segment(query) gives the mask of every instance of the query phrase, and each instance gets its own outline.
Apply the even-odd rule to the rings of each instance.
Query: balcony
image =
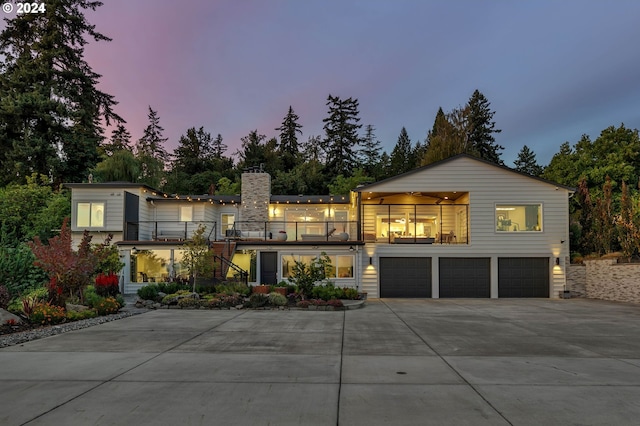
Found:
[[[137,222],[126,222],[125,241],[185,241],[191,239],[195,231],[201,226],[205,227],[204,237],[209,241],[214,241],[216,238],[217,223],[212,221],[141,221]]]
[[[240,221],[236,221],[232,227],[225,230],[225,237],[237,240],[246,241],[265,241],[310,242],[332,242],[357,241],[358,229],[358,222],[354,221],[308,221],[302,222],[280,221],[256,222]]]

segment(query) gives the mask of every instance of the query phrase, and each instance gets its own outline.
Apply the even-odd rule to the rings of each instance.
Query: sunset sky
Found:
[[[240,146],[240,139],[254,129],[272,138],[291,104],[301,120],[304,142],[310,136],[323,134],[323,120],[327,115],[327,95],[358,98],[362,125],[373,124],[385,150],[391,152],[404,125],[412,141],[424,140],[440,106],[446,112],[465,103],[476,88],[490,100],[497,127],[503,130],[496,141],[505,147],[502,159],[510,166],[524,144],[533,149],[542,165],[546,165],[564,140],[573,144],[585,133],[595,139],[603,128],[624,123],[628,128],[640,128],[640,24],[640,2],[632,0],[601,1],[569,0],[503,1],[351,0],[105,0],[105,5],[86,15],[98,31],[114,39],[109,43],[93,43],[86,48],[86,60],[102,77],[99,88],[117,97],[116,112],[124,118],[134,139],[138,139],[147,123],[147,106],[158,111],[170,152],[189,127],[203,127],[214,136],[220,132],[232,155]]]

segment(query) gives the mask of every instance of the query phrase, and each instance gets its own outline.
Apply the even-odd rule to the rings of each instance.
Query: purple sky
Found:
[[[546,165],[563,141],[576,142],[584,132],[595,139],[603,128],[624,122],[627,127],[640,129],[640,57],[638,53],[640,4],[637,0],[600,1],[568,0],[503,1],[351,0],[107,0],[101,8],[87,15],[98,31],[114,39],[109,43],[94,43],[86,47],[86,58],[96,72],[102,74],[101,89],[117,97],[116,111],[125,119],[134,139],[138,139],[147,123],[147,106],[158,111],[170,152],[189,127],[203,127],[214,136],[220,132],[232,155],[240,146],[240,139],[254,129],[268,137],[274,136],[290,104],[300,117],[305,142],[309,136],[322,135],[323,120],[327,115],[326,99],[329,94],[359,99],[361,124],[373,124],[385,150],[391,151],[404,125],[412,141],[423,141],[440,105],[446,112],[465,103],[477,87],[490,100],[497,126],[503,130],[496,141],[505,147],[503,158],[509,166],[525,143],[534,150],[540,163]]]

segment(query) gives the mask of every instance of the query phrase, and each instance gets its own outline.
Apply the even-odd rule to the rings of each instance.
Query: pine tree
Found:
[[[123,150],[132,151],[131,142],[131,135],[127,129],[122,124],[118,124],[116,128],[112,130],[111,136],[108,142],[103,142],[101,148],[104,155],[108,157],[112,156],[115,152]]]
[[[468,117],[470,129],[469,140],[474,152],[481,158],[499,164],[504,164],[500,157],[501,153],[499,152],[505,148],[496,143],[493,134],[502,132],[495,128],[495,123],[493,119],[495,112],[490,110],[490,103],[482,93],[475,89],[468,103],[469,113]]]
[[[344,176],[350,176],[357,164],[357,151],[360,144],[360,139],[358,135],[358,131],[361,127],[358,108],[359,104],[357,100],[350,98],[343,100],[336,96],[329,95],[327,99],[327,105],[329,108],[329,117],[323,119],[325,133],[325,137],[322,142],[322,147],[326,154],[326,168],[328,175],[335,176],[342,174]]]
[[[413,152],[410,139],[404,126],[401,131],[396,144],[391,153],[390,160],[390,174],[395,175],[405,173],[413,168],[413,157],[412,159]]]
[[[222,159],[224,154],[228,148],[226,144],[223,143],[223,139],[221,135],[222,134],[218,134],[216,138],[214,140],[212,146],[213,144],[213,154],[215,158]]]
[[[438,161],[463,153],[475,155],[473,148],[469,140],[469,107],[457,108],[448,114],[444,114],[441,107],[436,115],[433,128],[428,134],[423,156],[421,161],[421,165],[426,165]]]
[[[514,162],[515,170],[524,173],[534,176],[538,177],[543,173],[543,169],[537,162],[535,153],[526,146],[525,144],[519,153],[517,158]]]
[[[99,1],[75,0],[49,0],[43,13],[21,14],[6,20],[6,26],[0,35],[0,57],[4,58],[0,66],[0,173],[0,183],[22,182],[34,172],[49,176],[54,182],[82,180],[99,159],[98,146],[103,137],[101,123],[121,122],[122,120],[112,109],[116,103],[112,96],[97,89],[99,76],[84,59],[84,46],[90,41],[109,41],[110,39],[96,31],[94,26],[89,24],[84,15],[85,10],[93,11],[103,4]]]
[[[299,145],[298,143],[297,134],[302,134],[301,127],[303,126],[298,123],[299,118],[290,105],[288,112],[283,121],[281,126],[275,129],[280,132],[280,142],[278,150],[283,166],[283,170],[288,171],[294,168],[300,161]]]
[[[252,167],[260,167],[265,165],[265,142],[266,136],[262,134],[258,134],[257,129],[252,131],[246,136],[241,138],[242,144],[241,150],[236,151],[239,158],[238,167],[240,170]]]
[[[380,141],[377,138],[375,134],[375,129],[373,125],[370,124],[365,126],[365,135],[361,142],[361,147],[359,152],[360,162],[364,171],[367,176],[373,176],[376,169],[380,161],[380,157],[382,150]]]
[[[163,145],[168,139],[163,137],[164,128],[160,126],[158,113],[149,106],[149,112],[148,114],[149,124],[145,129],[142,137],[136,142],[136,157],[140,163],[141,171],[141,175],[139,181],[147,184],[156,188],[160,183],[163,172],[169,160],[169,155]]]
[[[214,149],[211,134],[205,131],[203,127],[198,128],[192,127],[187,130],[186,134],[181,136],[179,140],[178,145],[174,152],[173,168],[184,172],[190,175],[204,172],[210,169],[211,162],[213,158]]]

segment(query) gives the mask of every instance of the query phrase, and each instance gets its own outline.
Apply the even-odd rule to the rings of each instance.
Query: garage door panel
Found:
[[[490,258],[440,258],[439,267],[439,290],[441,298],[490,298]]]
[[[380,297],[387,298],[397,297],[418,298],[427,298],[431,297],[431,258],[425,257],[380,257]]]
[[[536,297],[549,298],[549,258],[545,257],[532,257],[528,258],[498,258],[498,297]]]

